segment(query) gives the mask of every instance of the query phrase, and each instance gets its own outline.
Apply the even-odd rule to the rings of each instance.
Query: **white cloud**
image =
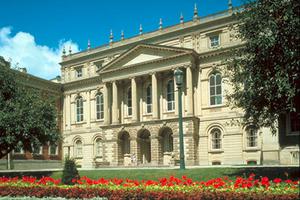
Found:
[[[53,78],[60,74],[60,67],[59,62],[61,62],[61,57],[63,46],[65,46],[67,52],[70,45],[73,53],[80,51],[78,45],[70,40],[66,41],[62,40],[58,42],[58,46],[54,49],[44,45],[40,45],[36,44],[34,36],[29,33],[23,32],[19,32],[14,35],[15,36],[11,35],[11,27],[4,27],[0,29],[0,56],[2,56],[7,60],[12,58],[12,66],[19,62],[19,67],[27,67],[27,72],[34,75],[42,78],[49,79]]]

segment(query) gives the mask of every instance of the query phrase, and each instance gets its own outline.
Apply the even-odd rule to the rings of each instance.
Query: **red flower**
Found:
[[[282,179],[278,178],[276,178],[272,181],[277,184],[278,184],[282,182]]]

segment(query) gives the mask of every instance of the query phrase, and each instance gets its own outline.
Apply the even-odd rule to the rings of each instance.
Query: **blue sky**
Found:
[[[49,79],[59,75],[59,67],[60,55],[63,45],[72,46],[73,51],[78,51],[86,49],[87,45],[87,41],[89,38],[93,47],[108,43],[110,29],[113,29],[115,40],[119,40],[121,30],[124,30],[125,38],[137,35],[139,31],[139,25],[142,24],[144,32],[152,31],[158,29],[159,18],[163,19],[163,26],[170,26],[178,23],[180,14],[182,12],[186,21],[192,19],[194,3],[196,3],[200,17],[227,9],[228,0],[153,0],[149,1],[125,0],[104,1],[96,0],[7,0],[0,3],[2,8],[0,14],[0,54],[7,59],[11,59],[13,64],[22,67],[26,67],[30,73],[43,78]],[[242,0],[232,0],[234,6],[239,6]]]

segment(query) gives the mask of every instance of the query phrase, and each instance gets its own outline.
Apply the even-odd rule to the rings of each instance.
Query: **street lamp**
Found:
[[[183,81],[183,73],[180,69],[176,69],[174,72],[175,79],[178,91],[178,108],[179,126],[179,138],[180,156],[180,169],[183,170],[185,169],[184,149],[183,133],[183,129],[182,112],[182,97],[181,99]]]

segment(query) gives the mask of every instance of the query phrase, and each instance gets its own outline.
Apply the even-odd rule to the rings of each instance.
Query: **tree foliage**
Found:
[[[58,133],[56,121],[57,114],[54,102],[48,98],[43,97],[42,92],[31,88],[26,87],[22,84],[18,82],[17,73],[15,70],[10,69],[9,62],[4,65],[0,66],[0,159],[16,148],[22,148],[28,151],[32,151],[33,148],[48,143],[46,142],[54,143],[58,141],[60,137]],[[3,64],[3,59],[0,58]]]
[[[245,42],[243,46],[234,50],[232,58],[228,59],[226,72],[232,85],[233,91],[227,95],[228,101],[234,107],[242,108],[244,112],[244,118],[243,123],[253,123],[260,127],[271,127],[274,133],[276,129],[276,121],[281,114],[296,111],[296,106],[299,105],[300,87],[299,44],[300,22],[299,17],[300,11],[299,0],[256,0],[247,2],[241,11],[236,14],[238,23],[231,28],[236,32],[235,37]]]

